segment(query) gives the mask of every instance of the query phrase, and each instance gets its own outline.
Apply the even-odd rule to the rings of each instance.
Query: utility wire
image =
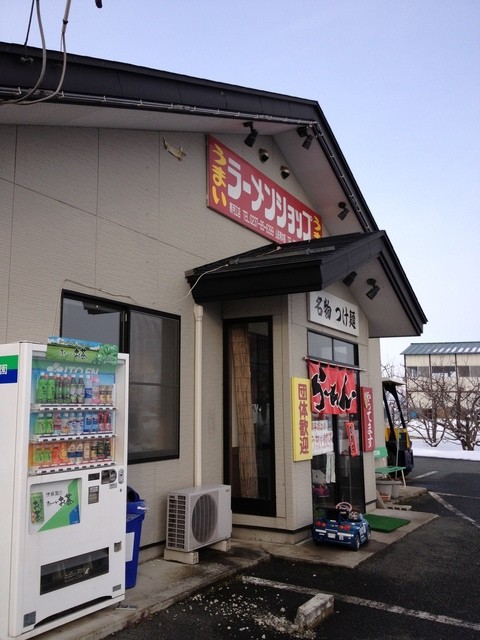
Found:
[[[62,23],[61,38],[61,48],[63,55],[62,70],[60,79],[56,89],[51,93],[41,98],[30,100],[27,99],[33,95],[43,80],[45,75],[47,58],[46,55],[46,44],[41,15],[40,0],[32,0],[32,4],[26,38],[24,46],[26,51],[31,25],[34,4],[36,5],[37,11],[37,17],[42,45],[42,67],[40,75],[34,87],[24,95],[16,99],[3,100],[0,104],[14,104],[29,105],[49,100],[56,96],[61,90],[65,78],[67,63],[66,38],[66,32],[71,4],[71,0],[67,0]],[[27,57],[25,52],[25,59]]]

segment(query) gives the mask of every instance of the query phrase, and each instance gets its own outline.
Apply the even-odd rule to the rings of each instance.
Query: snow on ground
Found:
[[[471,460],[475,460],[480,461],[480,447],[473,451],[463,451],[460,445],[453,443],[442,443],[437,447],[432,447],[422,440],[414,437],[412,433],[409,434],[412,440],[412,448],[415,457],[428,457],[445,458]]]

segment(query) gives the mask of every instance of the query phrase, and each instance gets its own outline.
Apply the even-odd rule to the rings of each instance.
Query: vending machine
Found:
[[[126,476],[128,398],[128,354],[119,354],[115,346],[52,337],[46,345],[24,342],[0,345],[0,640],[31,637],[123,600],[125,596]]]

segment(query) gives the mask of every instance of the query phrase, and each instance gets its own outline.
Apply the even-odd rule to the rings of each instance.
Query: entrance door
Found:
[[[224,369],[225,383],[225,464],[226,482],[232,486],[232,508],[235,513],[275,516],[275,493],[273,395],[272,331],[270,318],[244,320],[230,321],[225,324],[225,365]]]

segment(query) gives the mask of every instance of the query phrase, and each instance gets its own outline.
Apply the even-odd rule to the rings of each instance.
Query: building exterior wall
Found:
[[[108,129],[8,126],[0,128],[0,293],[0,342],[23,340],[42,342],[60,332],[62,289],[181,316],[181,345],[180,458],[128,466],[128,481],[148,503],[149,511],[142,532],[142,545],[150,545],[165,540],[166,492],[194,484],[193,397],[194,305],[183,273],[196,266],[264,245],[265,239],[207,208],[205,135]],[[306,294],[205,305],[203,321],[203,344],[202,479],[205,484],[223,482],[223,319],[268,315],[273,317],[277,518],[235,515],[235,524],[296,531],[310,525],[312,517],[310,462],[293,463],[291,419],[290,377],[306,377],[307,328],[320,329],[308,321]],[[382,433],[379,348],[372,348],[365,316],[360,314],[361,330],[358,340],[362,384],[374,387],[377,433]],[[272,140],[265,138],[258,143],[269,150],[272,161],[261,169],[274,180],[279,180],[273,169],[283,160]],[[185,148],[187,155],[181,163],[164,150],[163,137],[173,144]],[[226,136],[221,140],[241,156],[249,151],[238,137]],[[308,200],[292,172],[288,186],[290,192],[308,205]],[[331,289],[334,294],[349,300],[349,290],[341,284]],[[373,472],[366,488],[367,502],[373,498]],[[365,454],[365,470],[372,471],[371,454]]]

